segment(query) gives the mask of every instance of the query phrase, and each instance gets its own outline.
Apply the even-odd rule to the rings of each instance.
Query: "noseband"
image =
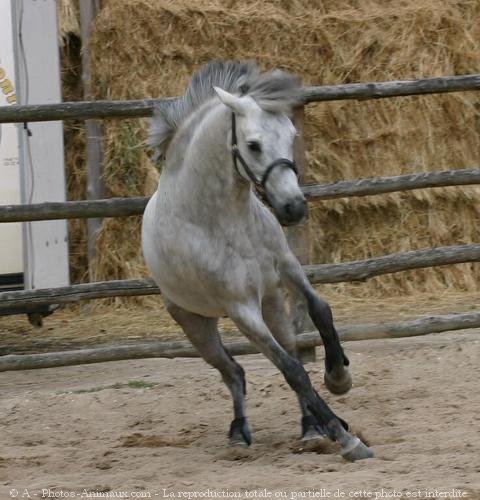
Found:
[[[265,189],[267,181],[274,168],[282,165],[287,167],[293,171],[298,178],[298,172],[295,161],[284,158],[277,159],[268,165],[260,180],[254,174],[241,154],[237,143],[236,124],[235,114],[232,111],[231,118],[231,149],[232,157],[235,169],[240,178],[246,180],[239,170],[238,161],[240,162],[245,172],[255,187],[256,191],[263,200],[268,202],[268,200]]]

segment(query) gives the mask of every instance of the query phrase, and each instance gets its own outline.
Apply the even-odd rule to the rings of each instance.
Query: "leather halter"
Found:
[[[254,186],[261,199],[268,202],[265,187],[268,179],[274,168],[283,165],[289,168],[298,176],[298,172],[295,161],[292,161],[286,158],[278,158],[268,165],[260,180],[258,180],[241,154],[237,143],[236,122],[235,112],[231,112],[231,149],[232,157],[235,169],[240,178],[247,181],[240,171],[238,165],[237,160],[241,163],[244,171],[247,175]]]

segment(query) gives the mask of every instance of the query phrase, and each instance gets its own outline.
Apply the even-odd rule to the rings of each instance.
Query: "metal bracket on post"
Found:
[[[308,216],[300,223],[287,229],[287,239],[291,249],[302,265],[310,264],[309,245],[309,226]],[[290,317],[293,324],[296,335],[309,331],[315,330],[307,313],[306,305],[302,297],[292,293],[289,298],[290,304]],[[298,133],[294,145],[294,157],[298,169],[300,183],[304,179],[306,167],[305,156],[305,149],[303,132],[304,124],[304,106],[296,108],[294,116],[294,123]],[[303,362],[310,362],[316,360],[316,354],[315,347],[309,347],[305,348],[298,348],[298,357]]]

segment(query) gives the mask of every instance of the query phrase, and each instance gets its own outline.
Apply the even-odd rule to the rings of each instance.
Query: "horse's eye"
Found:
[[[261,146],[259,142],[255,141],[251,141],[247,143],[249,149],[253,152],[257,152],[257,153],[261,152]]]

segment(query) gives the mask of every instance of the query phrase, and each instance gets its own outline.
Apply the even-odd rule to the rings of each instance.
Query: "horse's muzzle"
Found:
[[[298,196],[283,205],[274,207],[274,211],[277,218],[281,225],[285,226],[289,226],[294,225],[298,223],[303,219],[307,212],[307,204],[306,199],[302,196]]]

